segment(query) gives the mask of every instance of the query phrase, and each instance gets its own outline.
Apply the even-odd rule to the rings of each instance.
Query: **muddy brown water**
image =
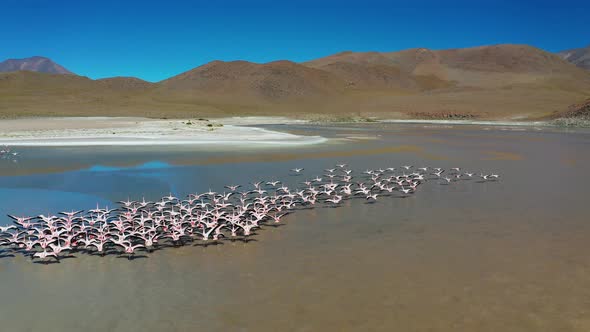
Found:
[[[223,190],[223,185],[233,183],[246,184],[258,179],[277,179],[293,185],[338,162],[348,162],[357,173],[365,169],[408,164],[437,167],[462,167],[466,170],[500,173],[500,182],[459,181],[447,186],[430,180],[412,198],[381,197],[375,205],[352,199],[341,207],[300,210],[284,218],[284,227],[264,227],[250,243],[228,242],[215,246],[166,249],[132,261],[112,256],[102,258],[78,254],[57,264],[39,265],[22,256],[0,258],[0,331],[501,331],[590,331],[590,208],[588,197],[590,182],[590,132],[489,127],[402,125],[356,126],[272,126],[268,128],[339,139],[334,143],[296,148],[275,147],[207,150],[203,148],[23,148],[18,163],[0,163],[0,212],[17,214],[53,212],[73,208],[92,208],[97,201],[106,204],[129,197],[155,199],[171,192],[178,195],[210,189]],[[305,176],[291,176],[287,169],[305,166]]]

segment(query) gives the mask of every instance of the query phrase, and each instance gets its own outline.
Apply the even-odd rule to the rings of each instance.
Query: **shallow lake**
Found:
[[[150,254],[148,258],[129,261],[115,256],[97,257],[79,254],[52,265],[35,264],[22,255],[0,258],[1,331],[452,331],[590,331],[590,207],[588,197],[590,182],[590,131],[506,127],[369,124],[365,125],[273,125],[264,128],[333,138],[328,144],[298,147],[163,147],[21,148],[17,161],[0,160],[0,225],[10,223],[4,214],[33,215],[108,205],[120,200],[158,199],[170,193],[179,196],[210,190],[223,191],[226,184],[247,184],[259,180],[279,180],[292,186],[344,161],[359,175],[363,170],[408,165],[449,168],[460,167],[467,171],[501,174],[497,182],[457,181],[448,185],[430,179],[411,197],[380,197],[374,205],[360,199],[347,201],[340,207],[299,210],[285,217],[282,227],[263,227],[249,243],[224,241],[222,245],[170,248]],[[296,177],[288,170],[297,166],[306,170]]]

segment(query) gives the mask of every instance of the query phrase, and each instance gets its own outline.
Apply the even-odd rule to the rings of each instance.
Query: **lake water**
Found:
[[[299,210],[284,218],[284,227],[264,227],[249,243],[225,241],[222,245],[204,247],[190,246],[166,249],[132,261],[111,256],[103,258],[79,254],[58,264],[39,265],[22,256],[0,258],[0,322],[2,331],[452,331],[590,331],[590,208],[588,197],[590,182],[590,132],[500,127],[370,124],[366,125],[308,125],[266,126],[276,130],[334,138],[329,144],[300,147],[241,148],[165,147],[21,148],[17,163],[0,159],[0,214],[31,215],[75,209],[86,209],[127,199],[157,199],[169,193],[181,196],[210,189],[222,191],[225,184],[247,184],[256,180],[280,180],[292,186],[340,162],[346,162],[358,173],[368,168],[398,167],[405,164],[499,173],[502,179],[496,182],[459,181],[446,186],[430,180],[414,195],[406,198],[382,197],[373,205],[360,199],[347,201],[342,207]],[[304,166],[305,175],[292,176],[288,169]],[[0,217],[0,224],[10,223],[8,218]]]

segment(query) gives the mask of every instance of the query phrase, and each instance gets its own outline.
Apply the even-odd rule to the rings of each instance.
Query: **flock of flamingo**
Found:
[[[156,202],[123,200],[117,209],[95,207],[86,212],[80,211],[62,212],[58,215],[20,216],[8,215],[13,221],[12,225],[0,227],[0,257],[13,257],[17,252],[29,257],[35,262],[47,264],[59,262],[61,258],[72,257],[75,252],[101,256],[114,255],[132,260],[152,251],[168,247],[175,247],[189,244],[206,246],[212,244],[218,244],[223,240],[248,242],[256,230],[272,224],[281,223],[284,216],[299,208],[307,208],[318,205],[338,207],[343,201],[354,198],[361,198],[372,204],[381,196],[407,197],[415,193],[420,185],[430,180],[443,184],[478,178],[474,173],[465,172],[458,168],[447,170],[437,168],[402,166],[399,170],[394,168],[367,170],[358,175],[353,182],[353,171],[344,164],[338,164],[334,168],[325,170],[323,176],[315,177],[303,182],[296,188],[290,188],[277,181],[251,183],[252,187],[240,192],[241,185],[229,185],[224,193],[209,192],[192,194],[182,199],[169,195]],[[498,174],[479,174],[479,182],[496,181],[500,178]],[[291,175],[303,176],[304,168],[291,169]]]

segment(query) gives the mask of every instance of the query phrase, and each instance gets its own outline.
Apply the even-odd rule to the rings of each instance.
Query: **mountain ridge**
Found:
[[[434,119],[441,114],[483,118],[536,118],[559,110],[590,97],[590,72],[571,64],[559,56],[528,45],[503,44],[460,49],[434,50],[420,48],[391,52],[355,52],[347,51],[300,63],[284,60],[261,63],[242,61],[213,61],[158,82],[153,83],[130,77],[119,77],[94,80],[79,76],[24,72],[0,73],[0,97],[4,96],[4,102],[0,102],[0,116],[17,116],[55,114],[76,115],[94,114],[111,115],[134,115],[156,117],[203,115],[207,116],[260,115],[273,115],[345,117],[349,116],[408,117],[414,114],[427,114]]]

